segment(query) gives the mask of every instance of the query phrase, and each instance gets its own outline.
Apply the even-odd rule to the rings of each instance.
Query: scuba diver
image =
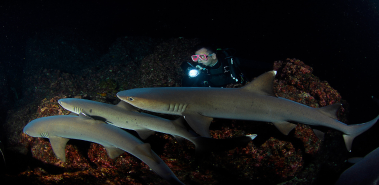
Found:
[[[243,85],[248,81],[251,81],[253,77],[257,76],[265,72],[273,69],[273,64],[249,60],[238,58],[233,56],[233,49],[217,49],[216,52],[210,47],[205,47],[201,46],[194,49],[195,55],[191,56],[192,61],[200,64],[195,66],[188,62],[187,68],[181,67],[187,72],[187,76],[183,78],[182,85],[184,87],[224,87],[229,84],[235,84],[239,83]]]

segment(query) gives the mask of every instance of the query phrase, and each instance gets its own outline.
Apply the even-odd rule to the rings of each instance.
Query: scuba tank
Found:
[[[224,48],[226,49],[217,48],[217,53],[222,52],[224,58],[227,60],[228,64],[228,68],[232,79],[236,81],[234,82],[244,83],[244,77],[240,69],[236,63],[236,62],[239,63],[238,59],[234,58],[233,56],[236,52],[236,50],[232,48]]]

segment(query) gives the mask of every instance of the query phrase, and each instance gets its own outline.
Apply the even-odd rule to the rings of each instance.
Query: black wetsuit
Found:
[[[244,84],[246,81],[250,81],[254,77],[258,76],[263,73],[269,71],[273,69],[273,65],[269,63],[247,60],[235,57],[231,57],[233,62],[233,68],[235,76],[234,75],[235,79],[232,78],[231,73],[231,58],[222,57],[221,59],[219,58],[215,66],[211,67],[206,67],[205,70],[201,70],[201,74],[196,77],[190,78],[188,75],[183,78],[182,85],[184,87],[224,87],[229,84],[236,83],[240,83]],[[187,64],[182,66],[183,69],[186,73],[191,66]]]

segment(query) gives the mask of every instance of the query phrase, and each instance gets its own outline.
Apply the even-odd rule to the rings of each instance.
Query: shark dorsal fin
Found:
[[[338,109],[342,106],[341,105],[340,103],[337,103],[323,107],[319,108],[319,111],[324,114],[330,117],[330,118],[337,119],[338,119],[337,117],[337,113]]]
[[[273,92],[273,83],[277,72],[275,71],[269,71],[259,76],[252,81],[248,84],[241,88],[242,90],[262,94],[264,95],[275,96]]]
[[[116,106],[129,111],[137,111],[137,108],[136,108],[130,104],[123,101],[120,101]]]

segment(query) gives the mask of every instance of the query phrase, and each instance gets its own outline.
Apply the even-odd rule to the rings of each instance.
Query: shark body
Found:
[[[108,104],[89,100],[73,98],[65,98],[58,101],[61,106],[66,109],[77,114],[83,113],[92,117],[121,128],[135,130],[143,140],[145,139],[155,132],[155,131],[172,135],[179,139],[184,138],[190,141],[195,145],[197,152],[228,150],[234,148],[239,145],[245,145],[257,136],[255,134],[246,136],[227,139],[217,139],[201,137],[194,133],[189,131],[183,123],[185,121],[182,117],[176,120],[170,120],[137,111],[135,107],[127,103],[122,101],[116,105]]]
[[[73,98],[58,99],[58,103],[64,108],[76,114],[84,113],[96,119],[102,120],[107,123],[111,124],[115,126],[131,130],[135,130],[139,135],[142,139],[146,139],[156,131],[180,136],[187,138],[193,137],[194,135],[188,132],[182,122],[185,120],[180,119],[173,121],[156,116],[140,112],[138,112],[136,108],[122,101],[116,105],[108,104],[89,100]]]
[[[378,172],[379,164],[379,147],[368,154],[363,158],[359,159],[355,158],[356,159],[349,159],[349,161],[353,160],[358,162],[343,172],[338,180],[335,185],[350,185],[363,184],[367,185],[372,184],[370,185],[378,184],[379,180],[379,170]]]
[[[379,118],[378,116],[369,122],[355,125],[347,125],[337,120],[336,112],[342,104],[335,104],[320,108],[314,108],[283,98],[276,97],[273,92],[273,81],[277,71],[271,71],[263,74],[258,77],[250,83],[241,88],[219,88],[197,87],[173,87],[139,88],[119,92],[117,95],[120,99],[136,107],[149,111],[167,114],[182,115],[193,129],[199,134],[203,136],[209,136],[209,126],[213,118],[233,119],[272,122],[282,133],[287,135],[296,125],[289,122],[296,122],[309,125],[318,126],[323,126],[335,129],[344,133],[344,138],[347,149],[350,151],[352,142],[354,138],[374,125]]]
[[[105,123],[85,116],[68,115],[62,116],[54,116],[39,118],[32,121],[25,126],[23,132],[28,135],[34,137],[43,137],[49,139],[55,155],[62,161],[66,162],[65,151],[65,146],[69,139],[75,139],[93,142],[102,145],[106,148],[108,155],[112,158],[116,158],[125,151],[133,155],[141,160],[157,173],[158,175],[174,184],[183,184],[175,175],[164,162],[151,148],[149,144],[143,142],[134,136],[121,129]]]

